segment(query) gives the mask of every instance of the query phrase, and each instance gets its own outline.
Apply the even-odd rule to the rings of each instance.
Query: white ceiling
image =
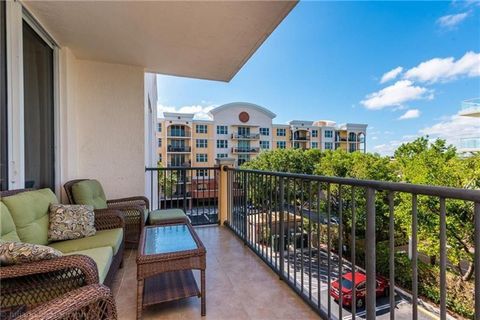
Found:
[[[166,2],[130,1],[126,2],[56,1],[22,1],[28,9],[61,45],[71,48],[77,58],[141,66],[145,67],[146,71],[181,76],[216,80],[229,81],[238,71],[297,3],[296,1],[260,1]]]

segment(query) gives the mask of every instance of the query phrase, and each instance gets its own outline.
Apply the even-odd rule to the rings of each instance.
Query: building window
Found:
[[[199,177],[204,177],[208,176],[208,170],[206,169],[200,169],[196,170],[196,176]]]
[[[157,126],[158,132],[161,132],[162,130],[162,123],[158,123]]]
[[[333,143],[331,142],[325,142],[325,149],[328,150],[332,150],[333,148]]]
[[[162,160],[162,154],[159,154],[159,161],[161,164]]]
[[[196,139],[196,147],[199,148],[207,148],[208,144],[208,143],[207,139]]]
[[[260,128],[259,131],[260,129],[260,134],[264,136],[269,136],[269,128]]]
[[[318,149],[318,142],[312,142],[311,144],[311,148],[314,149]]]
[[[268,149],[270,148],[269,141],[260,141],[260,148],[263,149]]]
[[[206,134],[208,130],[207,129],[207,125],[201,124],[197,124],[196,127],[196,133],[201,133]]]
[[[250,128],[248,127],[238,127],[238,135],[242,137],[247,137],[247,139],[250,135]]]
[[[277,141],[277,148],[280,149],[285,149],[286,147],[286,141]]]
[[[286,136],[286,129],[284,128],[277,128],[276,130],[277,136]]]
[[[196,154],[196,162],[200,162],[204,163],[208,161],[208,159],[207,154]]]
[[[160,137],[158,140],[158,147],[162,147],[162,140]]]
[[[238,165],[240,166],[244,163],[250,160],[250,155],[240,154],[238,157]]]
[[[217,153],[217,158],[227,158],[228,156],[228,154],[224,153],[219,153],[218,155]]]
[[[221,149],[228,148],[228,141],[226,140],[217,140],[217,148]]]
[[[318,130],[312,130],[312,137],[318,137]]]
[[[332,138],[333,136],[333,131],[331,130],[326,130],[325,133],[325,138]]]
[[[228,134],[228,126],[224,125],[218,125],[216,131],[217,129],[217,134]]]

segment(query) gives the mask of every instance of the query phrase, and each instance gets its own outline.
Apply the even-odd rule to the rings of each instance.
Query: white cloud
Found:
[[[159,117],[163,116],[163,112],[172,112],[187,113],[191,113],[195,114],[194,118],[197,119],[208,120],[212,120],[208,113],[211,110],[217,106],[215,105],[207,105],[209,106],[201,105],[194,105],[178,107],[172,106],[168,106],[160,104],[157,104],[157,113]]]
[[[408,110],[402,115],[397,119],[402,120],[417,118],[420,116],[420,110],[416,109],[412,109]]]
[[[440,138],[446,140],[448,144],[452,144],[458,148],[460,147],[460,142],[462,138],[477,137],[480,135],[480,118],[466,117],[456,114],[441,119],[434,125],[419,130],[417,134],[411,134],[405,135],[400,139],[392,140],[386,143],[374,146],[373,150],[383,155],[393,155],[394,152],[401,144],[413,141],[416,137],[428,135],[431,141],[437,138]]]
[[[466,53],[463,57],[455,61],[453,57],[441,58],[435,58],[421,63],[417,66],[406,71],[404,77],[406,79],[430,83],[451,81],[461,77],[473,77],[480,76],[480,53],[476,53],[471,51]]]
[[[403,68],[399,66],[399,67],[393,69],[389,71],[384,74],[383,75],[380,81],[380,83],[384,83],[392,80],[396,78],[403,70]]]
[[[470,12],[464,12],[462,13],[447,15],[443,16],[438,19],[437,22],[441,27],[448,28],[453,28],[467,18],[470,14]]]
[[[380,91],[369,94],[361,102],[367,109],[374,110],[379,110],[388,107],[398,107],[409,101],[423,99],[433,99],[433,92],[423,87],[415,86],[413,82],[409,80],[400,80],[394,84],[380,90]]]

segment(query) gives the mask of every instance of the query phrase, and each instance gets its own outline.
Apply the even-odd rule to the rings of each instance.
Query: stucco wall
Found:
[[[82,60],[76,60],[75,108],[76,113],[77,177],[98,179],[102,184],[109,198],[113,198],[132,195],[143,195],[145,191],[144,176],[145,155],[144,126],[144,68]]]

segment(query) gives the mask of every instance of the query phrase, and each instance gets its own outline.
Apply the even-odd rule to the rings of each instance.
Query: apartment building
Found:
[[[157,137],[159,158],[163,167],[190,166],[196,167],[205,166],[213,166],[216,158],[234,158],[238,166],[254,158],[261,152],[266,150],[292,148],[330,150],[342,149],[348,152],[366,151],[366,124],[349,123],[338,125],[334,121],[321,120],[317,121],[295,120],[290,121],[286,124],[274,124],[273,119],[277,116],[273,112],[259,105],[243,102],[234,102],[217,107],[209,112],[211,120],[194,120],[194,114],[164,112],[163,118],[158,119]]]

